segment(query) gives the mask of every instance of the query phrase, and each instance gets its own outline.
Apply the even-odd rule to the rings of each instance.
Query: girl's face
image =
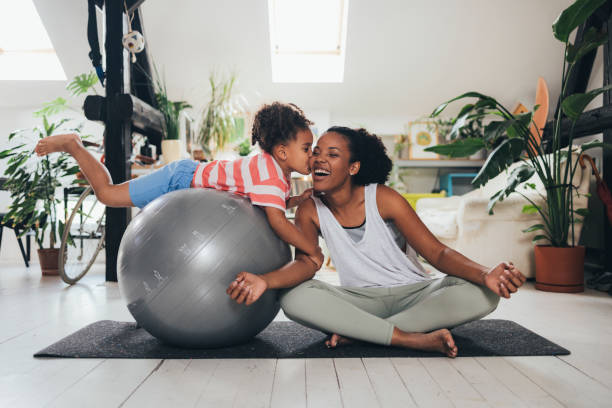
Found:
[[[293,171],[303,174],[310,174],[310,169],[309,162],[312,155],[312,151],[313,135],[310,129],[297,130],[295,139],[291,140],[286,146],[287,156],[287,166]]]
[[[348,142],[343,135],[335,132],[327,132],[320,137],[313,151],[312,157],[310,160],[310,166],[312,173],[314,191],[327,192],[335,189],[350,180],[351,175],[356,174],[359,169],[359,162],[350,163],[351,154]]]

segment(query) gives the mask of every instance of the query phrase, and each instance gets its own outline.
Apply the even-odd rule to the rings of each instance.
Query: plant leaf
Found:
[[[39,110],[34,112],[33,116],[38,117],[51,116],[61,112],[67,109],[68,105],[67,100],[61,97],[59,97],[54,100],[50,102],[44,103],[42,108]]]
[[[73,96],[78,96],[86,93],[94,86],[98,83],[98,77],[94,71],[90,71],[89,73],[84,73],[75,77],[65,88],[70,91]]]
[[[537,213],[540,209],[540,207],[535,205],[531,205],[531,204],[529,205],[525,205],[522,209],[522,213],[527,214],[532,214]]]
[[[525,147],[525,140],[518,138],[511,138],[503,141],[489,156],[477,175],[472,182],[474,186],[478,187],[485,184],[489,180],[499,174],[518,159]]]
[[[505,192],[502,190],[497,191],[492,197],[490,197],[488,204],[488,213],[489,215],[493,215],[493,209],[496,203],[499,202],[503,201],[504,197],[503,193]]]
[[[488,207],[489,211],[489,215],[493,213],[493,209],[496,203],[503,201],[503,199],[513,193],[520,184],[526,181],[532,177],[535,172],[535,170],[532,166],[527,164],[524,164],[513,169],[509,176],[507,180],[507,184],[505,188],[497,192],[494,196],[490,198]]]
[[[575,213],[583,217],[585,217],[589,214],[589,210],[586,208],[578,208],[580,209],[575,209],[574,212]]]
[[[449,139],[454,139],[458,137],[459,132],[466,124],[467,118],[468,120],[469,113],[467,113],[462,116],[458,117],[455,121],[453,126],[449,134]]]
[[[597,9],[604,4],[606,0],[577,0],[560,14],[554,22],[552,27],[554,36],[560,41],[564,43],[567,42],[572,31],[580,25]]]
[[[582,42],[578,45],[568,44],[566,59],[569,63],[574,63],[578,61],[587,54],[601,45],[607,42],[607,35],[604,31],[599,31],[594,27],[590,27],[585,34]]]
[[[432,113],[429,117],[435,117],[439,115],[449,104],[457,100],[470,97],[474,97],[487,100],[495,106],[496,106],[497,102],[494,98],[477,92],[472,91],[463,94],[445,102],[437,107]]]
[[[522,138],[527,140],[529,136],[529,125],[531,122],[533,114],[532,112],[528,112],[520,115],[515,115],[514,119],[509,119],[509,124],[506,130],[509,138]]]
[[[551,241],[550,238],[546,235],[537,235],[533,237],[532,242],[535,243],[535,242],[540,240],[545,239],[549,241]]]
[[[467,104],[463,106],[461,110],[457,115],[458,118],[463,116],[469,113],[473,110],[475,105],[473,104]]]
[[[562,102],[561,107],[566,116],[575,121],[578,119],[586,107],[595,97],[604,92],[612,89],[612,84],[596,89],[592,90],[586,93],[578,93],[567,96]]]
[[[529,189],[534,190],[536,189],[536,187],[535,183],[525,183],[524,186],[525,189]]]
[[[484,129],[484,136],[485,140],[493,142],[504,135],[507,129],[511,122],[508,119],[503,121],[493,121],[486,125]]]
[[[593,141],[585,143],[581,146],[581,152],[583,152],[590,149],[600,147],[606,150],[612,150],[612,144],[600,142],[598,141]]]
[[[535,224],[526,229],[525,229],[521,231],[525,233],[533,232],[539,230],[545,230],[545,225],[541,224]]]
[[[435,146],[424,149],[425,151],[432,152],[451,157],[467,157],[479,151],[486,146],[484,142],[481,138],[469,138],[465,139],[456,139],[452,142],[448,144]]]

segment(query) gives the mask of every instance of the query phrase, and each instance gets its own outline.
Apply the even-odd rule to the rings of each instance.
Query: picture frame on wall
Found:
[[[415,121],[407,123],[406,127],[406,132],[408,136],[409,144],[409,160],[439,160],[440,156],[436,153],[424,151],[426,148],[438,145],[439,143],[439,133],[438,126],[435,122],[425,121]]]

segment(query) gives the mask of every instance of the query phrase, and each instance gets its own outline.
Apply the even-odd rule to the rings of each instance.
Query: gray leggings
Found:
[[[394,326],[405,332],[427,332],[442,328],[449,328],[484,317],[496,309],[500,297],[488,289],[453,276],[448,276],[441,279],[431,280],[403,286],[384,288],[337,287],[317,280],[310,280],[283,292],[280,299],[282,308],[287,317],[303,325],[328,333],[336,333],[346,337],[378,344],[386,345],[390,344]]]

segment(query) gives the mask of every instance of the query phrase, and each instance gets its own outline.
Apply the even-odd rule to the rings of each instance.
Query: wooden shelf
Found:
[[[426,168],[480,168],[484,164],[485,160],[395,160],[393,163],[399,167]]]

